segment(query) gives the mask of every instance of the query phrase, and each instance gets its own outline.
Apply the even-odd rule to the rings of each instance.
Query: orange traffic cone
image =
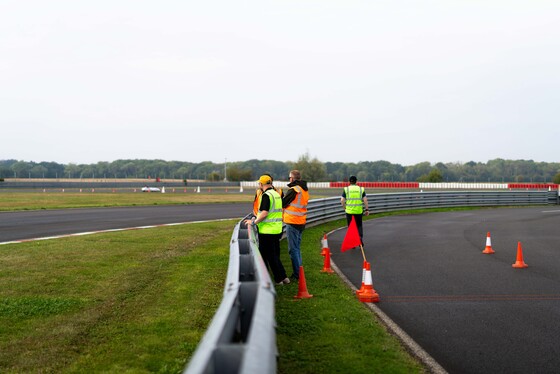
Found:
[[[526,268],[529,266],[524,262],[523,257],[521,242],[518,242],[517,254],[516,261],[512,266],[514,268]]]
[[[374,303],[379,302],[379,297],[378,293],[374,290],[372,282],[371,269],[370,265],[371,264],[367,263],[366,274],[365,278],[364,291],[358,294],[358,299],[362,302],[370,302]]]
[[[487,254],[494,254],[495,252],[492,248],[491,241],[490,232],[487,232],[486,245],[485,249],[482,252],[482,253]]]
[[[299,298],[297,299],[306,298],[310,298],[314,295],[310,295],[307,290],[306,282],[305,277],[303,266],[300,266],[299,276],[298,289],[298,294],[293,298]]]
[[[335,272],[331,269],[330,262],[330,252],[329,248],[325,248],[324,251],[326,251],[324,257],[325,257],[324,262],[324,266],[321,272],[331,273]]]
[[[356,290],[356,294],[358,295],[363,292],[365,291],[365,279],[367,266],[367,262],[365,261],[363,262],[362,279],[361,286],[359,290]]]
[[[324,234],[324,238],[322,239],[321,240],[322,248],[321,255],[324,256],[326,255],[327,251],[329,251],[328,242],[326,234]]]

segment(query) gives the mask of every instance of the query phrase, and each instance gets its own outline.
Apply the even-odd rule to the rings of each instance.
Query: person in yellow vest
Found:
[[[258,188],[256,190],[254,199],[253,204],[253,215],[256,217],[258,213],[259,205],[260,201],[260,197],[262,193],[262,189]],[[278,187],[273,186],[274,190],[278,192],[279,193],[282,198],[283,196],[283,192],[281,188],[276,188]],[[266,173],[262,175],[269,176],[272,182],[273,182],[273,177]]]
[[[357,176],[350,176],[349,181],[349,186],[343,188],[341,203],[345,210],[348,226],[351,222],[353,216],[354,217],[362,243],[363,243],[362,215],[369,215],[369,210],[367,196],[364,188],[357,185]]]
[[[290,278],[295,280],[299,280],[299,270],[302,265],[301,246],[302,235],[305,228],[307,213],[307,207],[309,196],[307,182],[301,179],[301,173],[297,170],[292,170],[289,174],[289,179],[290,183],[286,186],[289,188],[282,200],[282,205],[284,209],[283,220],[286,225],[286,234],[288,245],[288,249],[292,264],[293,272]]]
[[[245,220],[246,225],[256,225],[258,229],[258,233],[259,251],[267,267],[269,267],[273,275],[276,285],[289,284],[290,282],[280,258],[280,240],[282,236],[282,199],[279,193],[272,187],[272,178],[268,175],[262,175],[259,179],[259,187],[262,191],[259,198],[258,209],[257,215],[250,219]]]

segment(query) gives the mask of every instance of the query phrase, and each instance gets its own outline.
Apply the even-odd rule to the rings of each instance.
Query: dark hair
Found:
[[[350,176],[349,178],[349,182],[352,183],[356,183],[357,181],[357,177],[355,176]]]

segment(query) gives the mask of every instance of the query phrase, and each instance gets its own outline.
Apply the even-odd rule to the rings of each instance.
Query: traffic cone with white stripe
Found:
[[[367,302],[376,303],[380,301],[378,294],[373,287],[372,281],[371,270],[370,264],[366,262],[366,272],[364,286],[364,291],[358,294],[358,299],[362,302]]]
[[[324,266],[321,272],[332,273],[334,272],[331,267],[330,264],[330,251],[328,247],[323,250],[327,250],[326,251],[324,255],[325,259],[324,260]]]
[[[328,245],[328,242],[326,234],[325,233],[323,239],[321,239],[322,248],[321,255],[324,256],[325,256],[327,252],[330,252]]]
[[[365,288],[365,281],[367,265],[367,263],[364,259],[363,265],[362,276],[361,288],[358,290],[356,290],[356,294],[358,295],[363,292],[364,292]]]
[[[495,252],[492,248],[491,241],[490,232],[487,232],[486,245],[485,249],[482,252],[482,253],[487,254],[494,254]]]

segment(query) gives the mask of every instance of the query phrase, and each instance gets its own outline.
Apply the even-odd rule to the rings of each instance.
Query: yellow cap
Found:
[[[264,185],[268,184],[272,184],[272,180],[270,176],[266,175],[262,175],[259,179],[258,182]]]

